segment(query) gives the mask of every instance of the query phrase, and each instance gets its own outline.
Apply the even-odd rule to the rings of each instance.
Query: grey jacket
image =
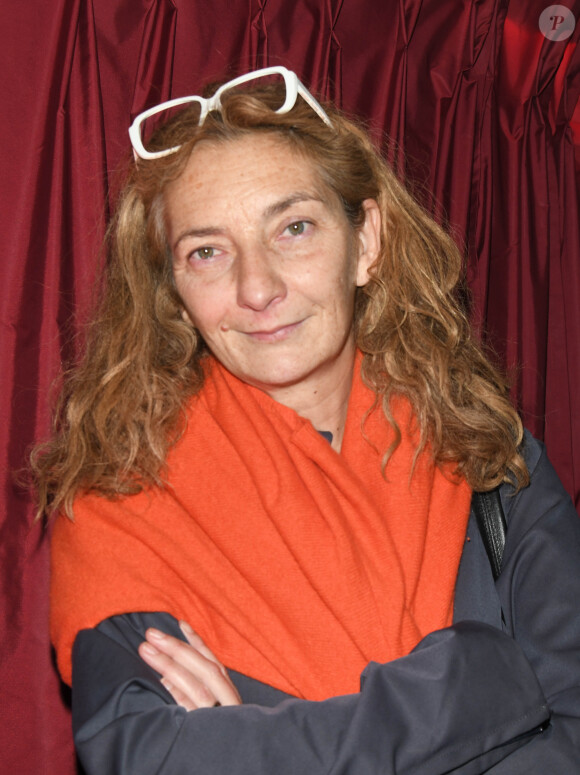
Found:
[[[407,656],[384,665],[371,663],[362,673],[360,693],[315,703],[293,698],[238,673],[231,673],[245,703],[242,707],[202,709],[188,712],[174,704],[154,673],[136,654],[148,626],[155,626],[182,638],[176,620],[164,612],[128,614],[111,618],[77,636],[73,657],[73,725],[77,749],[87,775],[170,775],[384,775],[438,775],[443,773],[511,775],[573,775],[580,772],[580,522],[541,445],[527,434],[524,452],[531,474],[531,485],[514,496],[506,485],[500,490],[508,527],[502,572],[496,583],[472,514],[457,580],[453,626],[429,635]]]

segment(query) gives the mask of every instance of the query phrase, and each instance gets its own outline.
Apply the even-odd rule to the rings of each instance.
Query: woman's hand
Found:
[[[176,703],[189,710],[218,705],[241,705],[241,699],[226,670],[187,623],[180,621],[180,627],[188,642],[187,643],[153,628],[148,629],[145,635],[146,639],[139,647],[139,655],[149,666],[162,675],[161,681]]]

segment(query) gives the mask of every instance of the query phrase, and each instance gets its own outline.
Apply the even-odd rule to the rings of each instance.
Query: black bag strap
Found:
[[[498,488],[487,492],[473,492],[472,505],[483,541],[491,565],[494,581],[498,578],[501,572],[502,561],[506,534],[506,522]]]

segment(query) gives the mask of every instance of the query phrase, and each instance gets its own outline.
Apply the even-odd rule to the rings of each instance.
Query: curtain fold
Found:
[[[497,97],[497,130],[491,174],[493,201],[489,232],[490,246],[486,294],[478,297],[489,342],[513,375],[513,394],[526,424],[537,437],[546,439],[549,452],[564,483],[579,504],[578,431],[578,406],[574,395],[580,374],[578,282],[578,230],[579,196],[575,181],[573,137],[570,124],[579,94],[577,33],[563,41],[548,39],[537,22],[545,7],[543,1],[510,2],[503,28],[495,85]],[[578,18],[580,3],[569,4]]]
[[[562,0],[570,15],[544,20],[545,0],[449,0],[212,0],[56,0],[51,4],[33,0],[5,7],[0,50],[4,96],[0,130],[3,149],[0,224],[4,259],[0,291],[2,510],[0,514],[0,599],[2,687],[0,743],[7,772],[71,775],[75,772],[67,703],[52,666],[47,623],[48,558],[46,536],[32,521],[33,501],[12,473],[23,467],[28,446],[48,433],[51,386],[62,363],[74,359],[98,278],[106,222],[127,165],[133,163],[126,131],[135,113],[163,99],[199,92],[205,83],[270,64],[284,64],[328,98],[368,120],[374,138],[427,207],[450,227],[465,252],[474,323],[514,377],[513,395],[530,429],[544,441],[566,487],[580,506],[580,234],[579,219],[580,161],[580,0]],[[573,22],[577,27],[565,38],[557,35]]]
[[[152,3],[146,14],[143,27],[143,34],[137,64],[137,73],[131,112],[132,119],[146,108],[166,100],[170,100],[175,51],[175,39],[177,20],[176,8],[171,0],[161,0],[160,2]]]
[[[2,70],[15,76],[5,90],[1,130],[3,147],[1,201],[3,250],[3,280],[1,290],[1,376],[2,514],[0,522],[0,587],[1,655],[3,696],[0,731],[3,766],[14,772],[73,772],[75,757],[70,741],[70,726],[48,644],[48,553],[41,526],[32,524],[33,511],[30,497],[13,476],[24,464],[28,446],[48,432],[48,398],[61,361],[73,359],[75,331],[88,307],[104,226],[103,135],[99,101],[94,88],[97,81],[94,27],[89,8],[76,0],[63,0],[47,6],[20,4],[12,9],[10,24],[3,27]]]

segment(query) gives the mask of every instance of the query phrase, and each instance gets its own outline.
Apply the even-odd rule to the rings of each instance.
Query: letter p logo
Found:
[[[572,34],[575,28],[575,18],[573,13],[568,7],[561,5],[550,5],[544,9],[539,18],[538,24],[541,32],[547,39],[556,42],[560,42],[569,38]]]

